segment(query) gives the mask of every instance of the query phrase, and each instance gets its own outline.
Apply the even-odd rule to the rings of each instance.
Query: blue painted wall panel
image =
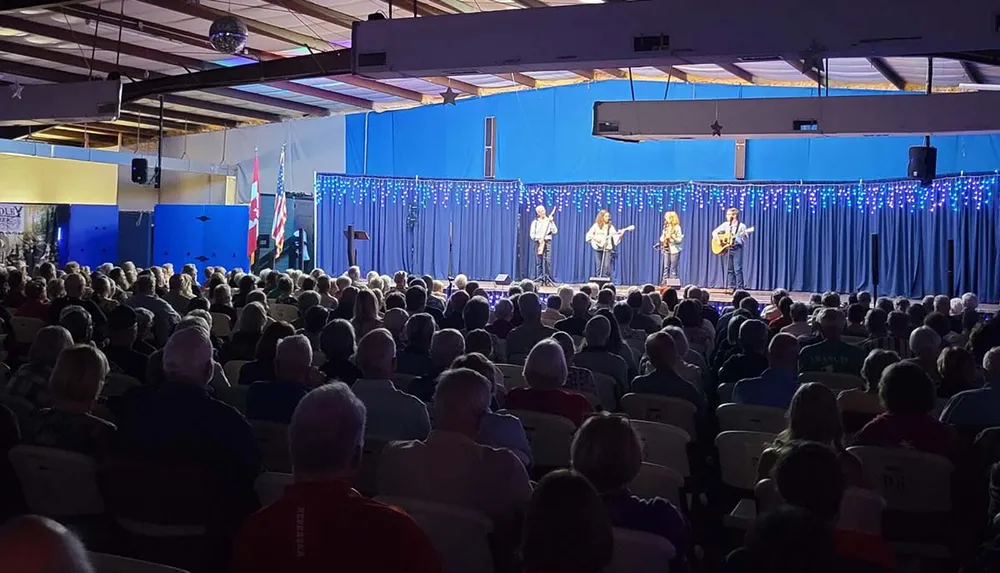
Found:
[[[196,262],[200,267],[221,265],[228,269],[236,267],[248,268],[248,258],[246,252],[246,232],[248,216],[248,205],[223,206],[203,205],[157,205],[154,211],[153,244],[153,264],[160,265],[169,261],[177,268],[188,262]]]
[[[118,210],[116,205],[71,205],[69,209],[69,219],[67,227],[66,252],[60,254],[61,262],[75,261],[84,266],[95,268],[105,262],[118,262]]]

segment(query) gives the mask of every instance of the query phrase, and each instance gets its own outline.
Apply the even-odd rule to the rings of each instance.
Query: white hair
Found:
[[[571,308],[572,299],[573,299],[575,292],[573,288],[567,285],[561,285],[558,290],[558,295],[561,301],[561,309],[564,310]]]
[[[524,377],[531,388],[548,389],[559,388],[565,383],[568,371],[563,348],[557,341],[550,339],[544,339],[534,346],[527,357],[523,371]]]
[[[962,314],[964,310],[964,303],[962,298],[956,298],[958,297],[950,299],[950,315],[957,316]]]
[[[456,427],[464,420],[477,420],[488,410],[492,397],[492,382],[476,371],[465,368],[446,371],[441,375],[435,389],[433,404],[435,419],[435,426],[443,429]]]
[[[968,291],[967,293],[963,294],[961,298],[964,306],[966,310],[976,310],[978,306],[979,302],[977,295]]]
[[[163,349],[163,371],[169,380],[206,386],[214,375],[213,349],[209,336],[207,326],[201,318],[189,316],[183,319]]]
[[[352,266],[348,268],[346,275],[353,281],[360,280],[361,272],[360,268],[357,266]]]
[[[936,350],[940,349],[941,343],[941,338],[938,333],[928,326],[920,326],[912,331],[910,335],[909,342],[910,349],[913,354],[918,356],[927,351]]]
[[[840,310],[832,308],[825,308],[819,313],[818,320],[819,324],[823,328],[843,329],[846,322],[844,315]]]
[[[267,312],[261,302],[249,302],[243,309],[238,318],[235,328],[237,332],[243,331],[254,332],[258,333],[262,332],[267,324]]]
[[[304,380],[308,373],[312,363],[313,355],[311,344],[306,336],[299,334],[298,335],[288,336],[278,341],[276,348],[274,361],[275,371],[278,378],[293,380],[300,379]]]
[[[951,303],[949,297],[945,295],[938,295],[934,297],[933,304],[933,311],[939,312],[943,314],[948,315],[950,310],[950,305]]]
[[[464,289],[468,282],[468,277],[464,274],[459,273],[454,279],[454,286],[459,289]]]
[[[366,408],[362,401],[356,397],[348,386],[340,382],[332,382],[314,389],[301,399],[294,411],[288,429],[289,448],[294,473],[298,476],[339,472],[349,469],[357,451],[364,443]]]
[[[986,372],[987,377],[987,382],[991,383],[995,380],[1000,379],[1000,347],[994,347],[985,353],[983,360],[983,368]]]

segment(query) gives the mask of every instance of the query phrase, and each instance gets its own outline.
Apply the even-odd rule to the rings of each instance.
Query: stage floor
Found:
[[[733,299],[729,290],[708,288],[711,302],[721,304],[727,304]],[[507,293],[508,285],[499,285],[491,281],[477,281],[486,291]],[[748,290],[750,294],[762,304],[769,304],[771,291]],[[788,294],[795,302],[808,302],[813,293],[792,291]],[[1000,308],[999,304],[987,304],[981,303],[977,309],[982,313],[996,313]],[[556,294],[558,286],[553,287],[540,287],[539,292],[545,295]],[[631,285],[616,285],[616,289],[619,294],[627,292]],[[846,301],[848,293],[840,293],[843,300]],[[580,285],[570,285],[576,287]]]

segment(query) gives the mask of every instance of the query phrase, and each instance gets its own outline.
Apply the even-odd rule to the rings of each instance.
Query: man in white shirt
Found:
[[[389,330],[380,328],[371,331],[362,338],[357,347],[356,362],[364,377],[356,381],[352,388],[355,394],[367,407],[367,435],[388,440],[402,440],[425,439],[430,430],[430,422],[426,407],[418,398],[396,389],[390,378],[395,372],[395,343]]]
[[[434,395],[435,427],[426,440],[392,443],[387,446],[380,457],[378,472],[378,492],[383,495],[418,499],[451,505],[482,513],[498,524],[516,523],[522,507],[529,499],[531,492],[529,477],[522,464],[511,451],[477,444],[475,440],[491,399],[491,383],[483,376],[470,368],[447,370],[441,376]]]
[[[544,285],[552,285],[551,260],[551,245],[552,235],[557,234],[558,229],[552,216],[547,216],[545,206],[540,205],[535,208],[536,219],[532,221],[530,228],[529,235],[535,246],[536,260],[536,280]]]
[[[735,208],[731,208],[726,211],[727,221],[717,227],[712,233],[713,238],[723,234],[729,234],[732,238],[732,244],[725,254],[727,265],[727,286],[733,290],[745,289],[743,270],[743,250],[746,239],[750,230],[739,219],[740,211]]]

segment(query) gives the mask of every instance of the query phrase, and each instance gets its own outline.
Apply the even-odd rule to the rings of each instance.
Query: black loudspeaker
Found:
[[[510,275],[506,274],[498,274],[494,280],[497,285],[504,285],[502,286],[510,285],[512,281]]]
[[[915,146],[909,148],[908,177],[920,180],[922,184],[929,185],[936,176],[936,165],[937,151],[935,147],[927,146]]]
[[[270,248],[270,235],[266,234],[258,235],[257,242],[257,249],[266,249]]]
[[[146,184],[148,181],[148,160],[144,158],[133,158],[131,165],[131,181],[138,184]]]

